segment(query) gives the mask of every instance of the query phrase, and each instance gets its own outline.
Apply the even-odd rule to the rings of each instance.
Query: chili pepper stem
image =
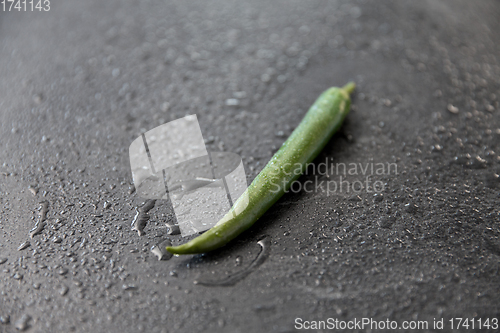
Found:
[[[345,91],[350,95],[354,90],[356,88],[356,84],[355,83],[351,81],[352,82],[350,82],[341,88]]]

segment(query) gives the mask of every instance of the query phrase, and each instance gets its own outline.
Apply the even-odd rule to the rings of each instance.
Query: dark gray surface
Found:
[[[290,1],[264,1],[52,1],[50,13],[0,13],[0,203],[0,257],[9,259],[0,265],[0,316],[11,321],[0,325],[0,332],[16,332],[15,321],[29,314],[28,332],[292,332],[297,316],[305,320],[371,318],[379,320],[428,320],[457,317],[500,318],[499,258],[500,88],[498,1]],[[173,217],[164,204],[157,203],[143,238],[129,228],[140,198],[128,193],[131,180],[127,146],[143,131],[188,114],[197,114],[205,137],[215,137],[208,149],[234,151],[243,156],[250,181],[299,122],[309,106],[327,86],[344,84],[350,79],[358,83],[351,114],[317,160],[350,163],[397,163],[399,174],[372,177],[387,184],[382,197],[367,193],[298,193],[285,196],[254,227],[224,249],[206,255],[181,257],[159,262],[149,248],[166,237],[165,223]],[[269,258],[242,281],[230,287],[209,287],[192,284],[196,279],[222,279],[247,267],[259,252],[258,239],[267,234],[271,241]],[[39,201],[50,201],[46,228],[31,240],[28,235],[37,220]],[[225,101],[241,90],[247,94],[238,107],[225,106]],[[175,245],[185,241],[181,236],[168,236]],[[18,252],[17,247],[27,240],[31,246]],[[316,178],[312,173],[300,181]],[[39,189],[34,196],[28,187]]]

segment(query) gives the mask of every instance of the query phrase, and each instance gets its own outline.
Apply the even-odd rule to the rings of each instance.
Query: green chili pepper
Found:
[[[257,176],[244,193],[234,204],[227,214],[213,227],[201,235],[182,245],[165,248],[170,252],[176,254],[193,254],[207,252],[222,247],[254,224],[290,187],[293,182],[298,179],[312,161],[320,152],[332,136],[340,127],[350,108],[350,94],[355,88],[355,84],[351,82],[341,88],[332,87],[323,92],[309,110],[300,124]]]

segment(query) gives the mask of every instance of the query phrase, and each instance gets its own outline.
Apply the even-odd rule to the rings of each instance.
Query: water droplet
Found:
[[[66,285],[61,285],[61,286],[58,291],[60,292],[58,293],[62,296],[64,296],[68,293],[69,289]]]
[[[172,235],[176,235],[180,234],[180,230],[179,225],[175,225],[170,223],[166,223],[168,230],[167,234]]]
[[[278,137],[284,137],[285,135],[284,131],[279,131],[274,134]]]
[[[122,289],[126,291],[131,290],[135,290],[136,288],[136,286],[132,285],[124,285],[123,284]]]
[[[230,98],[232,99],[227,99],[225,102],[226,106],[238,106],[239,104],[239,100],[234,98]]]
[[[29,321],[31,320],[31,316],[24,314],[14,323],[14,327],[19,330],[22,331],[23,331],[29,328]]]
[[[271,80],[271,76],[269,74],[265,73],[261,75],[261,81],[266,83],[270,81]]]
[[[40,210],[38,219],[33,229],[31,229],[29,233],[31,239],[42,231],[45,225],[46,215],[47,215],[49,203],[46,201],[40,203]]]
[[[359,7],[355,6],[350,8],[349,13],[353,19],[356,19],[360,17],[362,13],[361,9]]]
[[[31,245],[29,241],[26,241],[20,245],[17,249],[19,251],[21,251],[27,248]]]
[[[168,239],[165,240],[152,247],[151,252],[158,257],[158,260],[167,260],[171,258],[173,254],[167,251],[166,248],[168,246],[172,246],[171,241]]]
[[[454,114],[457,114],[459,111],[459,109],[451,104],[448,104],[447,109],[450,112]]]

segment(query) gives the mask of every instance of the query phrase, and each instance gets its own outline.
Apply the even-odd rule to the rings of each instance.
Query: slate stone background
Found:
[[[449,318],[499,318],[500,281],[499,276],[500,102],[499,30],[500,4],[496,1],[361,1],[287,0],[267,1],[51,1],[50,12],[0,12],[0,332],[293,332],[296,317],[309,320],[369,318],[399,321],[444,319],[446,331],[450,331]],[[149,248],[168,237],[177,245],[187,239],[167,235],[166,223],[174,218],[166,203],[157,202],[142,238],[129,226],[142,199],[132,193],[128,146],[142,132],[188,114],[197,114],[209,150],[235,152],[242,155],[250,182],[296,126],[316,97],[329,86],[346,84],[351,79],[358,84],[347,121],[317,159],[315,163],[395,163],[398,171],[370,177],[384,184],[382,192],[302,191],[284,196],[253,228],[224,248],[209,254],[158,261]],[[266,235],[271,242],[268,259],[235,285],[208,287],[192,283],[200,279],[219,280],[248,268],[261,250],[257,241]],[[29,238],[43,200],[49,203],[46,225],[42,233]],[[341,175],[325,176],[313,168],[301,180],[337,181]],[[350,182],[366,180],[366,174],[346,175]]]

